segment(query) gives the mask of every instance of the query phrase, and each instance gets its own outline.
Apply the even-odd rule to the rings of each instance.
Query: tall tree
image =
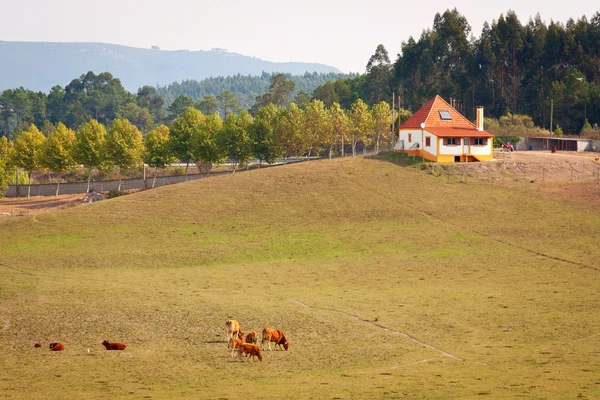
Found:
[[[236,98],[234,94],[229,90],[225,90],[216,96],[216,98],[220,105],[223,112],[224,119],[228,119],[227,118],[230,112],[235,111],[238,107],[238,103]]]
[[[186,162],[185,176],[187,180],[187,174],[190,162],[196,160],[196,156],[192,144],[193,138],[201,132],[206,118],[201,112],[190,106],[186,111],[173,122],[170,129],[171,145],[173,153],[181,162]]]
[[[252,116],[245,110],[238,115],[230,114],[225,121],[218,139],[219,146],[223,152],[232,162],[233,174],[238,165],[242,165],[249,160],[252,154],[249,132],[250,125],[252,124]]]
[[[165,167],[176,161],[176,159],[172,152],[169,134],[169,128],[162,124],[149,132],[144,143],[145,145],[144,161],[149,167],[154,168],[154,174],[152,188],[156,187],[155,186],[157,174],[157,170]]]
[[[54,130],[48,137],[43,150],[43,166],[54,172],[61,174],[66,171],[71,170],[76,167],[75,152],[75,144],[76,140],[74,132],[62,123],[58,123],[57,127]],[[59,196],[61,176],[57,180],[56,196]]]
[[[44,135],[38,130],[36,126],[32,124],[29,129],[21,132],[18,136],[15,142],[15,152],[16,166],[24,169],[28,174],[28,191],[27,198],[30,198],[31,180],[31,175],[33,171],[41,168],[43,164],[43,160],[42,158],[44,146],[46,139]]]
[[[381,101],[390,97],[391,91],[391,83],[392,73],[391,64],[388,53],[384,46],[380,43],[377,47],[375,52],[368,61],[366,68],[366,81],[370,96],[369,100],[374,103]],[[332,99],[334,102],[340,99]]]
[[[183,114],[191,107],[193,107],[194,103],[193,99],[191,97],[184,95],[179,95],[168,108],[169,115],[169,119],[173,120],[173,119],[177,118]]]
[[[121,191],[122,181],[122,173],[124,169],[128,169],[140,167],[143,161],[144,149],[143,138],[141,133],[135,126],[125,119],[115,119],[107,132],[105,143],[104,143],[106,159],[114,165],[119,167],[119,180],[118,191]]]
[[[259,109],[255,118],[249,128],[249,133],[251,144],[251,149],[252,153],[259,161],[259,168],[263,161],[272,164],[278,155],[275,139],[275,132],[278,115],[277,107],[272,102],[270,104]]]
[[[77,131],[75,135],[76,139],[74,150],[75,160],[87,168],[87,187],[86,192],[89,192],[90,186],[90,182],[92,178],[93,168],[97,168],[105,161],[104,152],[104,143],[106,135],[106,128],[96,120],[92,119],[90,121],[82,125]]]
[[[216,113],[218,113],[219,109],[219,103],[214,95],[206,95],[195,103],[194,107],[200,111],[207,116]]]
[[[209,163],[212,168],[212,164],[219,164],[222,160],[223,156],[217,142],[219,134],[223,128],[223,123],[221,119],[216,113],[213,113],[206,117],[199,127],[199,129],[194,132],[191,139],[191,148],[194,159],[208,165]],[[210,173],[210,167],[207,172]]]
[[[391,124],[392,122],[391,109],[388,103],[383,101],[373,106],[372,111],[371,109],[374,128],[375,140],[375,147],[377,154],[379,151],[380,144],[383,140],[384,143],[389,143],[391,139]]]
[[[13,143],[8,141],[5,136],[1,136],[0,139],[0,192],[7,189],[10,177],[14,169],[14,150]]]
[[[366,154],[367,137],[373,128],[373,120],[366,103],[359,99],[353,104],[349,113],[349,117],[351,124],[352,146],[352,150],[353,156],[356,156],[356,149],[358,142],[363,142],[363,150]]]
[[[347,137],[350,130],[350,122],[346,113],[342,108],[339,103],[333,103],[333,105],[329,108],[328,113],[328,117],[331,134],[336,142],[341,144],[341,154],[344,158],[344,149]],[[331,154],[331,148],[330,150],[330,156]]]
[[[152,117],[154,121],[158,123],[159,121],[163,120],[165,116],[164,105],[164,100],[156,88],[146,85],[139,89],[137,93],[137,103],[140,107],[148,110]]]
[[[148,109],[142,108],[136,104],[132,102],[126,104],[118,107],[116,114],[116,117],[120,119],[127,119],[134,125],[143,133],[147,133],[153,128],[154,124],[154,120]]]
[[[304,139],[303,134],[305,130],[305,124],[304,111],[292,102],[287,110],[282,108],[279,112],[279,115],[274,133],[275,135],[274,139],[279,152],[284,155],[286,160],[288,157],[297,155],[305,148],[303,141]]]
[[[328,128],[327,125],[327,113],[323,102],[319,100],[312,100],[307,106],[305,112],[305,138],[303,141],[306,150],[308,154],[308,160],[310,160],[313,149],[317,155],[323,141],[324,136]]]

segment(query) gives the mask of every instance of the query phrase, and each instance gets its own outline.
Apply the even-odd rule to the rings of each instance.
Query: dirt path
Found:
[[[20,217],[39,214],[48,212],[53,209],[71,207],[80,204],[84,196],[85,195],[79,194],[74,195],[66,195],[42,197],[33,197],[29,199],[23,198],[4,198],[0,199],[0,218],[5,217]]]

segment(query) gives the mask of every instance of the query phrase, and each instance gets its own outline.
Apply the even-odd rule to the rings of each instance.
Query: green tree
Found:
[[[259,168],[263,161],[272,164],[278,155],[278,150],[275,141],[275,131],[278,115],[277,107],[272,103],[259,109],[256,116],[249,129],[249,133],[251,144],[251,149],[252,153],[259,161]]]
[[[208,173],[209,174],[213,164],[219,164],[223,158],[221,150],[218,145],[217,140],[220,132],[223,128],[223,123],[220,117],[215,112],[204,119],[198,130],[193,133],[191,140],[192,155],[193,153],[194,159],[204,164],[209,164]]]
[[[359,98],[353,105],[349,113],[349,117],[351,124],[352,146],[352,150],[353,156],[356,156],[356,147],[359,141],[362,141],[364,146],[364,152],[366,152],[366,147],[368,134],[373,130],[373,120],[367,105]]]
[[[154,122],[153,118],[148,109],[139,107],[139,106],[132,102],[131,102],[119,107],[116,113],[116,117],[120,119],[126,119],[138,128],[142,133],[146,133],[150,131],[154,126]]]
[[[245,110],[238,115],[230,114],[225,121],[218,139],[218,143],[224,154],[231,160],[234,173],[238,165],[242,165],[248,161],[252,155],[251,144],[251,140],[249,134],[249,129],[252,122],[252,116]]]
[[[391,64],[388,53],[384,46],[380,43],[377,47],[375,52],[368,62],[366,68],[366,80],[370,96],[369,100],[374,104],[390,97],[391,89],[391,81],[392,75]]]
[[[163,120],[165,116],[164,105],[164,100],[156,88],[146,85],[139,89],[137,93],[137,103],[139,107],[147,109],[150,113],[154,121],[157,123]]]
[[[22,168],[27,172],[29,177],[28,182],[28,191],[27,198],[30,198],[31,180],[31,173],[35,170],[42,168],[43,162],[42,158],[44,146],[46,139],[44,135],[38,130],[36,126],[32,124],[29,129],[21,132],[17,137],[15,144],[15,148],[16,166]]]
[[[152,186],[154,189],[158,170],[158,168],[162,169],[176,161],[176,158],[172,152],[169,133],[169,128],[165,125],[162,124],[157,127],[148,133],[145,142],[144,162],[150,167],[155,169]]]
[[[216,98],[220,105],[223,112],[224,119],[227,119],[229,113],[238,109],[238,103],[236,98],[234,94],[229,90],[225,90],[216,96]]]
[[[184,95],[179,95],[168,108],[169,115],[169,119],[172,120],[180,116],[188,110],[189,108],[194,106],[194,102],[192,98],[188,96]]]
[[[62,123],[58,123],[57,127],[54,130],[48,137],[43,150],[43,166],[54,172],[61,174],[66,171],[72,170],[77,164],[75,158],[75,144],[76,140],[74,132]],[[56,196],[60,195],[59,194],[61,177],[59,175],[57,182]]]
[[[312,100],[307,106],[305,112],[305,138],[303,142],[308,153],[308,160],[310,160],[311,153],[314,149],[316,155],[318,153],[324,138],[327,128],[327,114],[324,103],[319,100]]]
[[[193,138],[201,132],[206,118],[200,111],[190,106],[184,113],[175,119],[170,129],[171,143],[173,154],[182,162],[186,162],[185,176],[187,180],[187,174],[190,162],[196,160],[196,156],[192,144]]]
[[[2,136],[0,139],[0,192],[7,189],[10,177],[14,169],[14,150],[13,143],[8,141],[6,137]]]
[[[375,148],[377,153],[379,152],[380,142],[389,143],[391,139],[391,121],[392,123],[391,108],[387,102],[382,101],[374,105],[371,111],[374,126],[375,140]]]
[[[341,144],[341,154],[344,158],[344,149],[347,137],[350,130],[350,122],[346,113],[342,108],[339,103],[333,103],[333,105],[329,108],[328,112],[328,116],[330,131],[335,141],[336,142]],[[331,148],[330,150],[330,156],[331,154]]]
[[[122,173],[123,169],[129,169],[141,167],[143,161],[144,149],[143,137],[140,131],[126,119],[115,119],[108,130],[104,144],[106,159],[114,165],[119,167],[119,180],[118,191],[121,191],[122,181]]]
[[[75,135],[76,139],[74,151],[76,161],[86,167],[88,176],[86,192],[89,192],[93,168],[99,168],[105,160],[104,149],[104,144],[106,136],[106,130],[105,126],[92,118],[90,121],[82,125],[77,131]]]
[[[288,157],[298,155],[304,147],[303,140],[303,135],[305,128],[305,124],[304,111],[292,102],[287,110],[285,109],[280,109],[280,115],[277,121],[274,139],[279,152],[285,156],[286,162]]]
[[[219,103],[214,95],[206,95],[195,103],[194,107],[200,111],[207,116],[216,113],[218,113],[219,109]]]

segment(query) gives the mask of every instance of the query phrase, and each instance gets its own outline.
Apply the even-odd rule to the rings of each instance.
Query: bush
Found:
[[[17,177],[15,177],[15,174],[11,174],[9,178],[9,185],[13,185],[17,184],[17,178],[18,180],[18,184],[21,185],[27,185],[29,182],[29,176],[27,172],[25,171],[20,171],[17,173]],[[34,185],[35,181],[32,177],[31,183]]]
[[[109,191],[106,196],[107,199],[109,199],[121,196],[128,194],[127,193],[123,191]]]
[[[177,176],[180,175],[184,175],[185,173],[185,168],[181,166],[177,166],[179,167],[175,167],[173,171],[173,175]]]
[[[498,137],[494,137],[493,140],[493,147],[496,148],[502,147],[502,146],[505,142],[501,139]]]

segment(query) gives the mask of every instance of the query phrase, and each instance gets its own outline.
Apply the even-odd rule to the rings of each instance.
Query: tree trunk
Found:
[[[312,153],[312,149],[313,148],[309,149],[307,156],[307,161],[310,161],[311,151]]]
[[[187,162],[185,171],[184,176],[184,182],[187,181],[187,176],[189,164],[189,159]]]
[[[119,167],[119,179],[118,190],[116,191],[120,192],[121,190],[122,180],[121,167]]]
[[[31,171],[28,171],[28,188],[27,199],[31,198],[30,197],[31,180]]]
[[[92,172],[92,167],[88,167],[88,173],[87,188],[86,193],[89,193],[90,189],[90,184]]]
[[[333,144],[331,144],[329,150],[329,159],[331,159],[332,158]]]
[[[356,137],[357,136],[353,135],[352,142],[352,154],[354,158],[356,155],[356,148],[357,142]]]
[[[155,167],[155,171],[153,179],[152,188],[155,188],[155,184],[157,175],[157,167]]]
[[[237,163],[233,162],[232,163],[232,175],[234,172],[235,174],[236,168]]]
[[[60,177],[57,181],[57,187],[55,196],[57,197],[59,196],[60,184]]]
[[[342,159],[345,155],[345,151],[344,147],[345,147],[344,135],[342,135],[341,148],[341,153]]]

